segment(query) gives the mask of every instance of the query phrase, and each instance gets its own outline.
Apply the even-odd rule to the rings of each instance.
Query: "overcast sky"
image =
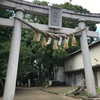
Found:
[[[83,7],[84,8],[85,8],[91,12],[92,13],[100,13],[100,2],[99,4],[100,0],[72,0],[72,2],[71,3],[75,5],[79,5]],[[52,3],[50,4],[54,3],[61,4],[62,3],[63,4],[65,2],[69,2],[69,0],[44,0],[45,1]],[[100,24],[96,26],[98,27],[97,32],[99,30],[100,32]],[[24,0],[27,1],[31,2],[34,0]],[[43,1],[43,0],[39,0],[42,1]]]

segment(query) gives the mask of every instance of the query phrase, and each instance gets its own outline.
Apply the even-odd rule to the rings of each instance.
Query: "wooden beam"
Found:
[[[36,23],[31,23],[26,21],[27,23],[35,27],[35,28],[39,28],[38,29],[43,31],[47,31],[51,33],[60,33],[69,34],[74,32],[78,30],[71,28],[66,28],[62,27],[61,29],[51,29],[47,26],[49,25],[45,25]],[[4,18],[0,18],[0,25],[3,26],[13,27],[14,23],[14,18],[8,19]],[[90,37],[99,37],[99,33],[97,32],[91,31],[87,31],[87,36]],[[23,23],[22,28],[28,29],[32,29],[30,27],[24,24]],[[80,33],[79,35],[81,35]]]

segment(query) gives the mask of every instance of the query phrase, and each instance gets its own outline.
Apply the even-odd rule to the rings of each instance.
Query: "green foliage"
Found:
[[[100,92],[100,88],[96,88],[96,91],[97,93]]]
[[[32,42],[29,40],[32,40],[31,36],[32,38],[32,33],[30,31],[24,30],[23,31],[21,42],[21,46],[20,53],[19,62],[18,75],[18,79],[23,80],[23,78],[27,78],[27,77],[29,74],[34,72],[35,74],[37,72],[35,68],[34,63],[35,57],[34,59],[35,56],[32,52],[32,46],[30,42]]]
[[[85,10],[82,6],[74,5],[70,4],[72,3],[66,2],[64,4],[60,4],[59,7],[61,7],[65,9],[72,10],[76,12],[85,13],[90,13],[86,8]]]
[[[6,73],[6,69],[8,61],[9,52],[10,46],[11,37],[12,33],[12,28],[0,26],[0,78],[3,77],[5,77]],[[0,17],[7,18],[8,18],[13,15],[13,12],[12,12],[8,10],[2,9],[0,7]]]
[[[43,5],[48,6],[49,2],[44,1],[34,0],[33,3],[35,4],[42,5],[45,6]]]
[[[12,32],[12,28],[0,26],[0,44],[2,41],[2,43],[7,40],[9,40],[11,37]],[[13,14],[13,12],[5,9],[1,9],[0,7],[0,17],[3,18],[8,18],[12,16]]]
[[[12,11],[0,8],[0,17],[7,18],[11,17],[13,14],[13,12]]]
[[[53,62],[55,65],[64,66],[64,62],[66,57],[67,57],[68,53],[63,47],[58,47],[60,48],[56,51],[53,51],[53,56],[54,62]]]

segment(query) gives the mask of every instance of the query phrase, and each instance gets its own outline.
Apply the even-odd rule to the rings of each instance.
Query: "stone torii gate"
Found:
[[[32,3],[20,0],[6,0],[2,2],[0,2],[0,7],[10,9],[15,11],[15,16],[20,19],[23,20],[24,13],[34,14],[43,15],[51,17],[52,22],[51,20],[49,23],[49,27],[48,25],[44,25],[35,23],[32,23],[26,22],[33,26],[41,30],[50,32],[59,33],[69,33],[74,32],[77,30],[75,29],[69,28],[65,28],[61,27],[61,21],[62,17],[72,19],[77,21],[78,19],[78,25],[79,29],[81,29],[85,28],[85,22],[87,21],[96,22],[94,23],[99,23],[100,21],[100,15],[98,14],[84,14],[76,13],[72,11],[70,11],[63,9],[62,10],[60,9],[44,6],[32,4]],[[8,19],[0,18],[0,25],[4,26],[8,26],[12,27],[14,26],[12,38],[10,53],[9,58],[7,73],[5,87],[4,91],[3,100],[12,100],[14,99],[16,82],[17,73],[19,56],[20,45],[21,35],[21,29],[24,28],[29,29],[31,28],[27,26],[23,23],[22,25],[22,22],[16,19]],[[87,36],[92,37],[99,37],[99,35],[97,32],[87,31],[87,34],[85,30],[81,32],[80,37],[81,46],[83,58],[84,66],[86,81],[87,88],[88,94],[88,96],[92,98],[92,97],[96,97],[96,93],[95,86],[94,78],[92,69],[91,64],[89,53],[88,45],[87,40]],[[51,15],[52,11],[54,15]],[[52,18],[53,16],[57,16],[53,18]]]

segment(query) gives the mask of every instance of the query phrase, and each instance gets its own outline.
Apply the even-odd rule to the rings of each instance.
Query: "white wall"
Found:
[[[78,69],[83,68],[83,64],[82,57],[79,52],[78,54],[77,52],[77,56],[76,54],[70,58],[65,62],[65,71],[75,70]]]
[[[100,64],[100,44],[96,46],[93,47],[95,48],[91,48],[90,51],[91,62],[92,66],[99,64]]]
[[[73,55],[68,59],[66,60],[65,65],[65,71],[68,71],[80,69],[84,67],[83,62],[82,56],[81,52],[79,52]],[[95,45],[91,46],[90,50],[90,54],[91,62],[92,66],[99,64],[100,64],[100,42],[97,44],[93,44]]]

